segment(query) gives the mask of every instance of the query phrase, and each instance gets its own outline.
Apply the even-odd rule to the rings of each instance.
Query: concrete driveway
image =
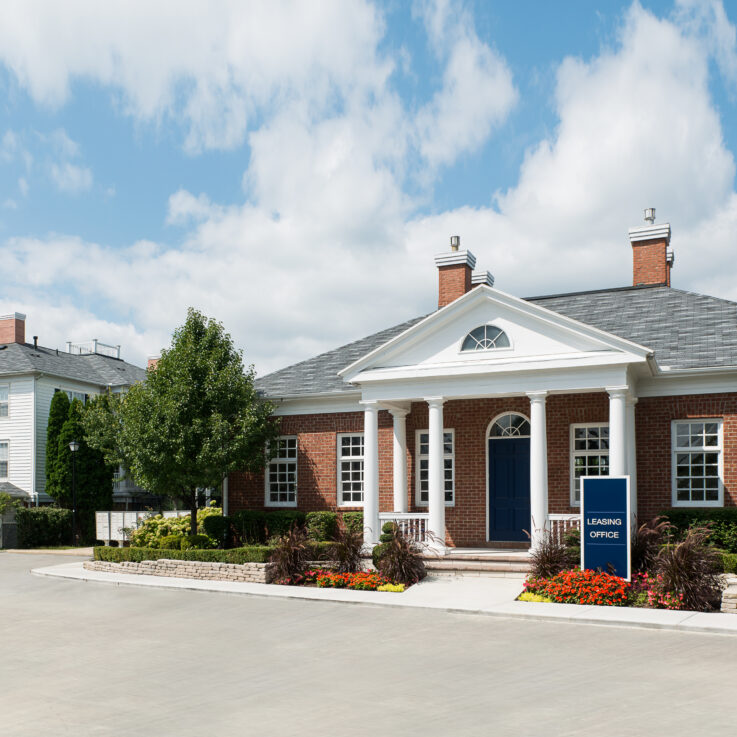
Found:
[[[196,592],[108,586],[30,576],[29,569],[55,563],[53,556],[0,554],[2,617],[0,624],[0,733],[9,737],[126,737],[297,736],[458,735],[613,735],[735,735],[733,697],[737,674],[737,645],[733,636],[614,628],[493,618],[426,610],[392,609],[288,599],[253,598]]]

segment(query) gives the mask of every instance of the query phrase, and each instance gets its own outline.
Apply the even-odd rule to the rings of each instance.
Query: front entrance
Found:
[[[522,542],[529,541],[530,526],[530,452],[529,421],[521,415],[509,413],[500,417],[491,425],[488,439],[489,505],[489,540],[501,542]]]

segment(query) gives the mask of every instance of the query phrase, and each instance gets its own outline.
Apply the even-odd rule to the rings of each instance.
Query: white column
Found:
[[[633,525],[634,530],[637,516],[637,480],[636,447],[635,406],[638,401],[636,397],[629,395],[626,400],[626,418],[627,472],[630,477],[630,508]]]
[[[408,512],[407,473],[406,446],[406,422],[407,410],[395,409],[390,411],[393,417],[393,492],[394,500],[393,511],[403,513]]]
[[[361,401],[364,409],[364,544],[372,547],[378,543],[380,530],[379,531],[378,457],[378,405],[376,401]]]
[[[610,396],[609,407],[609,474],[613,476],[621,476],[627,473],[626,423],[626,400],[628,392],[627,387],[606,388]]]
[[[548,518],[548,483],[547,460],[546,405],[546,391],[527,393],[530,400],[530,495],[532,547],[536,547],[542,540],[547,528]]]
[[[428,489],[428,499],[429,513],[428,528],[433,537],[431,545],[441,552],[445,550],[445,508],[443,474],[443,404],[445,400],[441,397],[426,398],[429,408]]]

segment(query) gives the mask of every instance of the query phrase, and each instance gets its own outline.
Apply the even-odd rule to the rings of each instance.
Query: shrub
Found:
[[[308,512],[305,518],[306,528],[310,539],[317,541],[326,541],[335,539],[338,528],[338,516],[336,512],[326,511]]]
[[[217,547],[222,548],[226,548],[230,546],[230,539],[231,521],[230,517],[220,516],[207,516],[203,521],[202,526],[205,534],[214,541]]]
[[[130,535],[130,542],[133,547],[159,547],[162,538],[173,535],[185,536],[189,534],[190,528],[190,517],[164,517],[161,513],[149,517],[142,521],[137,529],[133,530]],[[200,533],[204,532],[203,524],[205,519],[211,516],[222,516],[222,509],[215,507],[208,507],[197,510],[198,529]]]
[[[31,508],[17,508],[16,513],[18,544],[20,548],[46,547],[71,544],[72,538],[72,514],[71,510],[49,507],[33,507]]]
[[[267,513],[265,522],[266,526],[266,538],[280,538],[287,534],[293,527],[304,527],[306,514],[296,510],[280,510]]]
[[[737,554],[731,553],[721,552],[722,564],[722,569],[724,573],[728,573],[737,574]]]
[[[363,512],[359,511],[354,512],[347,512],[343,513],[342,518],[343,527],[347,530],[363,533]]]
[[[655,574],[661,578],[662,590],[682,597],[686,609],[705,612],[718,606],[721,598],[721,585],[719,579],[722,561],[719,553],[708,545],[711,530],[704,527],[692,527],[687,531],[683,540],[677,543],[663,546],[657,556],[654,566]]]
[[[561,572],[550,578],[536,578],[530,575],[524,585],[526,591],[549,598],[554,602],[595,605],[606,605],[623,606],[627,604],[631,585],[625,580],[609,574],[585,570],[574,569]]]
[[[386,551],[387,545],[386,543],[379,543],[373,547],[371,552],[372,562],[377,571],[379,568],[381,558]]]
[[[362,556],[364,541],[362,532],[353,531],[346,529],[339,529],[337,532],[337,538],[330,550],[330,559],[335,565],[335,569],[339,572],[356,572],[361,570],[363,565]]]
[[[382,543],[383,550],[378,558],[378,563],[377,567],[380,573],[393,582],[408,585],[416,583],[427,575],[420,545],[410,538],[404,535],[399,527],[394,524],[390,541]]]
[[[392,521],[387,521],[382,527],[380,536],[379,541],[381,543],[387,543],[391,541],[397,527],[396,523]]]
[[[580,529],[576,527],[571,527],[564,532],[563,537],[563,543],[567,551],[569,562],[569,567],[580,567],[581,559]]]
[[[302,574],[311,558],[313,549],[310,545],[304,528],[294,525],[276,541],[270,560],[275,566],[275,575],[277,579],[285,579]]]
[[[709,543],[728,552],[737,554],[737,507],[727,508],[706,508],[672,509],[663,512],[662,516],[668,520],[676,529],[679,533],[684,534],[691,526],[704,527],[708,525],[710,531]]]
[[[181,539],[181,550],[200,549],[210,549],[214,547],[214,541],[206,535],[199,534],[197,535],[190,535],[186,536]]]
[[[550,530],[545,529],[542,533],[539,543],[532,548],[530,552],[531,575],[537,578],[549,578],[571,567],[569,551],[563,543]]]
[[[255,510],[243,510],[235,513],[230,517],[233,528],[237,536],[243,544],[252,545],[261,544],[266,541],[266,512]]]
[[[166,559],[229,563],[242,564],[251,562],[262,563],[267,563],[274,549],[270,546],[250,546],[225,550],[213,549],[165,550],[157,548],[123,547],[116,547],[99,546],[94,548],[94,560],[114,562],[154,560]]]
[[[160,542],[158,547],[163,550],[182,550],[182,541],[184,540],[184,536],[180,535],[169,535],[162,538]]]
[[[631,566],[633,571],[644,572],[652,569],[665,537],[674,527],[666,518],[660,516],[635,527],[631,540]]]

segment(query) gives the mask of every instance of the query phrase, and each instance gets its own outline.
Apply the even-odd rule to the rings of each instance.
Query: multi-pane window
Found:
[[[721,420],[698,420],[696,421],[675,421],[672,425],[673,484],[673,506],[718,506],[722,504],[722,484],[721,463],[722,443]]]
[[[9,413],[9,387],[6,385],[0,385],[0,418],[8,417]]]
[[[338,504],[345,506],[359,506],[363,504],[364,477],[364,434],[340,434],[337,439],[338,451]]]
[[[77,398],[80,401],[85,404],[90,396],[84,393],[70,390],[65,390],[57,388],[54,392],[63,391],[66,393],[68,397],[70,402]]]
[[[583,424],[571,426],[571,506],[580,506],[580,500],[581,476],[604,476],[609,475],[609,428],[607,424]]]
[[[276,442],[277,446],[275,455],[269,463],[266,476],[266,506],[296,506],[297,500],[297,436],[282,436]]]
[[[429,501],[429,431],[421,430],[416,432],[416,449],[417,463],[416,486],[416,500],[418,505],[428,505]],[[445,429],[443,433],[443,457],[442,461],[444,498],[446,506],[452,506],[454,502],[454,431]]]
[[[7,479],[8,475],[8,442],[0,441],[0,479]]]
[[[506,334],[499,328],[493,325],[482,325],[471,331],[464,339],[461,350],[464,351],[479,351],[505,347],[510,347],[510,343]]]

